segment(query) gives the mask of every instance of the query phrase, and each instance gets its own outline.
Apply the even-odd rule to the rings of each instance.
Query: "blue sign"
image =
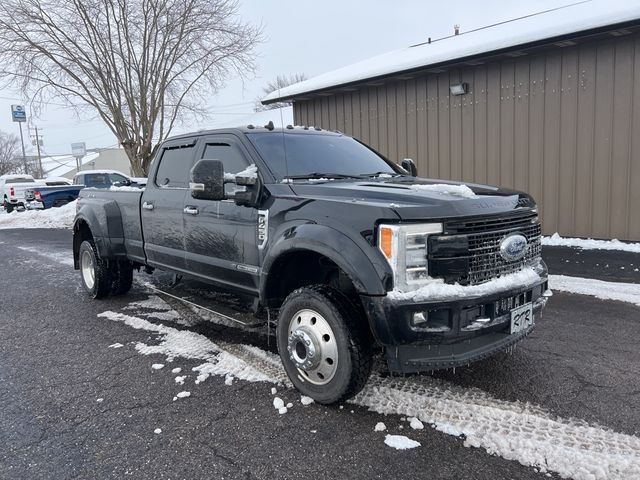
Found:
[[[26,122],[26,111],[23,105],[11,105],[12,118],[13,122]]]

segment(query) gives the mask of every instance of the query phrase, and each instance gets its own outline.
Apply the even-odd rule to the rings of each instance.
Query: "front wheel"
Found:
[[[99,257],[94,243],[89,240],[84,240],[80,246],[79,253],[79,263],[82,282],[85,289],[93,298],[98,299],[106,297],[110,291],[112,283],[111,273],[106,263]]]
[[[278,349],[287,374],[294,385],[300,392],[323,404],[336,403],[354,396],[363,388],[370,374],[372,360],[371,345],[363,316],[347,297],[340,292],[324,285],[315,285],[294,290],[287,298],[281,307],[277,328]]]

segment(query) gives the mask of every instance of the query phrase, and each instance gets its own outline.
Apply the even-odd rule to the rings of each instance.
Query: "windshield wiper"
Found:
[[[310,173],[298,175],[290,175],[285,178],[292,180],[317,179],[326,178],[329,179],[352,178],[361,178],[357,175],[351,175],[336,173],[316,172],[312,172],[314,173]]]
[[[378,172],[368,173],[360,175],[360,177],[377,177],[383,175],[388,175],[392,177],[399,176],[403,175],[401,174],[396,172],[380,171]]]

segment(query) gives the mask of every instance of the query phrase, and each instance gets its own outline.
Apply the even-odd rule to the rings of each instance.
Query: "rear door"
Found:
[[[150,264],[159,267],[179,271],[185,270],[183,213],[185,198],[188,192],[190,170],[195,158],[195,139],[181,139],[164,143],[162,149],[158,154],[158,164],[148,183],[142,198],[141,214],[146,255]]]
[[[258,212],[256,208],[236,205],[233,200],[212,201],[194,199],[188,193],[185,199],[184,220],[186,261],[188,270],[201,278],[254,294],[259,290],[259,261],[257,241],[257,230]],[[225,173],[239,173],[252,163],[249,153],[236,136],[228,134],[206,136],[201,139],[198,146],[197,159],[215,159],[223,162]],[[225,184],[226,194],[233,194],[234,184]]]

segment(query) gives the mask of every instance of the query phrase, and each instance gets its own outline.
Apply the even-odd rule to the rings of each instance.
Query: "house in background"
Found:
[[[530,192],[539,203],[545,234],[640,240],[640,134],[640,2],[613,0],[606,2],[582,2],[488,27],[433,40],[356,63],[271,93],[262,102],[293,101],[295,123],[342,131],[367,143],[397,163],[406,157],[415,159],[420,176],[500,185]]]
[[[104,148],[102,149],[94,149],[88,150],[85,156],[81,160],[80,170],[101,169],[117,170],[131,176],[130,162],[124,150],[117,148]],[[71,155],[61,155],[57,156],[42,157],[42,166],[45,177],[63,177],[72,179],[78,171],[76,158]]]

